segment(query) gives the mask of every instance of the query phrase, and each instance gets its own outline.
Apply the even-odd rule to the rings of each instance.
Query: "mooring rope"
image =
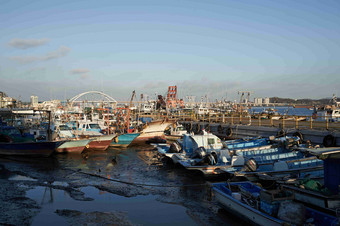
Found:
[[[101,175],[85,172],[79,170],[75,170],[67,168],[62,168],[63,170],[67,170],[72,171],[72,172],[86,175],[95,177],[106,180],[115,182],[120,183],[136,186],[147,187],[193,187],[197,186],[197,187],[201,186],[205,186],[209,183],[197,184],[191,184],[173,185],[169,185],[151,184],[147,184],[131,182],[115,179],[105,177]]]
[[[59,169],[68,171],[72,171],[74,173],[82,174],[90,176],[99,178],[101,179],[119,183],[136,186],[145,187],[194,187],[207,186],[208,184],[207,182],[200,184],[189,184],[173,185],[169,185],[151,184],[147,184],[131,182],[115,179],[104,177],[104,176],[92,173],[86,172],[81,171],[81,169],[76,170],[68,168],[60,167]],[[11,157],[0,156],[0,158],[9,160],[17,162],[26,163],[30,163],[27,161],[21,160],[10,158]]]

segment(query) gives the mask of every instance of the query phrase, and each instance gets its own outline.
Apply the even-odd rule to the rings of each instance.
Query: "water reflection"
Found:
[[[32,225],[43,225],[48,218],[48,222],[52,222],[52,225],[65,224],[65,219],[64,219],[56,214],[56,210],[68,209],[69,210],[75,210],[83,212],[92,212],[96,211],[103,212],[109,212],[122,211],[126,213],[130,221],[135,224],[150,225],[173,225],[175,224],[196,225],[194,221],[186,214],[186,209],[182,206],[163,203],[155,200],[156,197],[152,195],[140,196],[129,198],[108,193],[105,193],[93,187],[85,187],[80,190],[95,200],[88,202],[73,200],[68,194],[62,190],[42,187],[37,187],[27,192],[27,197],[31,198],[42,205],[42,210],[34,219]]]
[[[104,152],[88,152],[86,158],[78,154],[66,154],[56,155],[48,160],[29,160],[17,163],[16,167],[21,170],[27,172],[27,175],[38,179],[37,183],[27,183],[31,186],[37,186],[27,192],[27,196],[42,206],[41,212],[33,219],[33,225],[67,225],[67,220],[56,213],[56,210],[73,210],[85,212],[103,211],[101,212],[123,211],[133,224],[152,225],[162,224],[167,225],[179,224],[194,225],[198,223],[220,225],[226,222],[217,216],[217,211],[213,213],[214,203],[210,203],[209,188],[198,185],[206,183],[204,178],[190,173],[182,168],[160,164],[155,152],[150,150],[142,150],[128,149],[122,150],[110,149]],[[140,186],[130,185],[123,182],[150,185],[155,186]],[[59,211],[59,214],[65,212]]]

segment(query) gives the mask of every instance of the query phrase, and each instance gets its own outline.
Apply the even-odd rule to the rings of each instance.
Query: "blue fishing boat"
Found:
[[[268,138],[250,138],[246,139],[240,139],[224,141],[228,149],[233,150],[243,149],[250,148],[258,147],[263,146],[269,145],[273,144],[271,142],[272,139]]]
[[[112,142],[111,141],[110,147],[113,147],[120,148],[129,146],[132,141],[141,134],[139,133],[125,133],[127,134],[122,134],[115,137]]]
[[[246,178],[250,181],[265,180],[278,181],[282,181],[282,182],[294,179],[295,180],[299,180],[304,178],[307,176],[310,178],[322,178],[324,174],[323,173],[323,161],[318,159],[315,157],[308,157],[306,158],[299,158],[291,160],[280,161],[276,161],[265,164],[259,165],[256,171],[246,171],[242,169],[234,173],[235,176],[241,176]]]
[[[235,150],[237,151],[231,151],[225,148],[219,150],[215,150],[208,152],[201,147],[197,149],[189,156],[181,155],[177,154],[173,155],[178,158],[182,157],[176,161],[187,169],[190,170],[197,170],[202,172],[206,176],[210,176],[227,173],[231,176],[235,172],[240,170],[244,167],[248,168],[251,171],[255,171],[259,167],[263,168],[267,165],[272,163],[276,161],[291,160],[296,159],[303,158],[304,154],[285,147],[275,145],[267,147],[267,144],[266,147],[260,148],[262,146]]]
[[[313,225],[336,225],[340,222],[338,218],[329,214],[307,207],[300,203],[294,202],[294,197],[291,192],[277,190],[273,191],[268,191],[250,182],[234,182],[230,183],[225,182],[221,183],[216,183],[212,184],[212,190],[216,200],[224,209],[254,224],[261,225],[303,225],[307,221]]]
[[[18,143],[12,142],[0,143],[0,155],[17,156],[36,156],[47,157],[51,155],[57,147],[63,143],[64,142],[58,141],[48,141],[44,142],[26,142]]]
[[[31,142],[35,141],[34,136],[27,134],[23,134],[18,128],[11,126],[7,126],[8,125],[4,126],[0,126],[0,134],[5,135],[11,138],[9,139],[14,142]]]

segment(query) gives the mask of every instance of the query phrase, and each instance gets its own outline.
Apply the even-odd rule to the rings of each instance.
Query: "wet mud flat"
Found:
[[[204,178],[197,174],[190,173],[184,169],[170,164],[163,164],[157,157],[156,151],[149,147],[128,149],[110,149],[104,152],[90,152],[85,155],[73,155],[67,154],[55,155],[51,158],[18,158],[0,156],[0,225],[138,225],[242,225],[240,220],[222,210],[211,195],[210,186]]]

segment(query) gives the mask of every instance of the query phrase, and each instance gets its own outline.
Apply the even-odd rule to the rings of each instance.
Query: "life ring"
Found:
[[[233,132],[231,127],[230,126],[227,130],[226,128],[226,133],[225,131],[226,136],[231,137],[232,136],[232,132]]]
[[[313,119],[317,119],[318,115],[317,117],[317,113],[314,113],[312,116]]]
[[[326,147],[334,147],[336,144],[336,140],[334,136],[330,134],[328,135],[326,135],[323,140],[323,145]]]

